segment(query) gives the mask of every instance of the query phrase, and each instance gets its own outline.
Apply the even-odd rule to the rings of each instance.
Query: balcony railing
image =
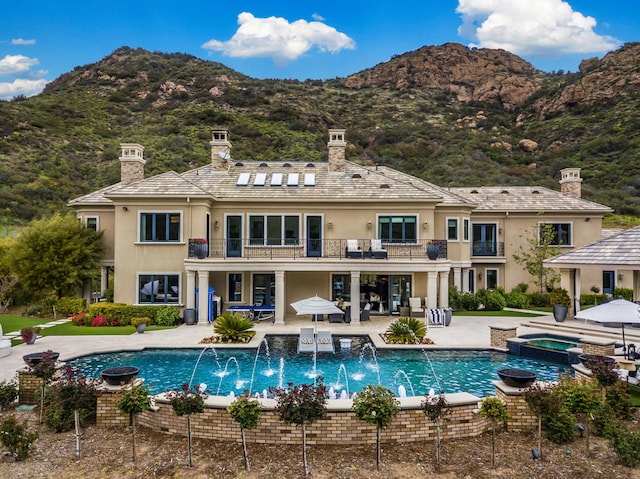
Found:
[[[386,254],[378,252],[374,254],[371,250],[371,239],[357,239],[357,245],[360,255],[347,254],[347,239],[286,239],[283,244],[274,245],[258,244],[255,240],[245,239],[212,239],[208,244],[209,258],[251,258],[274,259],[318,258],[353,259],[356,255],[358,259],[374,261],[388,259],[427,259],[427,245],[439,245],[438,259],[447,259],[447,240],[421,240],[411,243],[382,243],[383,250]],[[193,248],[189,248],[189,257],[195,257]]]
[[[504,242],[488,242],[476,241],[472,243],[472,256],[504,256]]]

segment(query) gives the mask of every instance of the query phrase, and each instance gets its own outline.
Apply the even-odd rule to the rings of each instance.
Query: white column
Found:
[[[580,305],[581,283],[581,268],[577,268],[573,270],[575,275],[574,280],[574,287],[573,296],[574,300],[573,305],[574,309],[573,310],[573,315],[574,315],[580,312]]]
[[[185,293],[183,293],[186,298],[186,307],[191,309],[195,308],[195,271],[188,270],[186,273],[186,286]]]
[[[284,271],[275,271],[275,324],[284,324],[284,315],[286,306],[285,303],[285,280],[284,282],[285,275]]]
[[[437,308],[437,294],[438,286],[437,282],[438,278],[438,273],[435,271],[429,271],[427,275],[427,306],[429,309],[433,309]]]
[[[360,325],[360,271],[351,271],[351,286],[350,290],[351,304],[351,325]]]
[[[445,272],[441,272],[439,278],[440,282],[439,287],[439,308],[448,308],[448,296],[449,276],[449,272],[447,271]]]
[[[462,292],[468,292],[469,290],[469,270],[470,269],[466,268],[462,270],[462,288],[459,290]]]
[[[100,293],[102,293],[108,289],[108,267],[104,266],[101,269],[100,289]]]
[[[453,285],[459,290],[457,291],[462,291],[462,268],[460,267],[453,267]]]
[[[206,322],[208,319],[208,297],[209,275],[208,271],[197,271],[198,279],[198,288],[199,292],[198,297],[198,322]]]

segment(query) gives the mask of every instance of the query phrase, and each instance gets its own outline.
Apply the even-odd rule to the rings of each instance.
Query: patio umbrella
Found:
[[[575,317],[577,319],[583,319],[586,321],[592,321],[600,323],[613,323],[620,324],[622,329],[623,347],[625,358],[627,357],[627,353],[624,329],[625,324],[640,324],[640,306],[636,303],[623,299],[616,299],[588,309],[580,311]]]
[[[345,313],[332,302],[316,295],[312,297],[297,301],[290,304],[296,311],[297,315],[304,315],[308,314],[312,315],[325,314],[343,314]]]

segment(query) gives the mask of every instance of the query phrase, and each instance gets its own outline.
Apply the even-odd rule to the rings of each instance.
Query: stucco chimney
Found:
[[[345,129],[329,129],[328,154],[329,172],[344,172],[345,168],[345,149],[346,151]]]
[[[121,155],[119,159],[121,163],[121,183],[127,185],[144,179],[144,166],[146,162],[143,157],[144,147],[136,143],[123,143],[120,145],[121,151]]]
[[[231,159],[231,144],[229,141],[229,133],[228,129],[222,128],[212,128],[212,141],[210,141],[211,150],[212,166],[214,170],[227,170]]]
[[[561,189],[561,193],[577,198],[581,198],[581,185],[582,179],[580,175],[581,168],[565,168],[560,171],[561,175],[560,184]]]

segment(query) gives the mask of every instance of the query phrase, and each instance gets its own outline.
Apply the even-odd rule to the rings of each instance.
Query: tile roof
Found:
[[[561,254],[547,260],[543,263],[552,267],[573,267],[583,265],[603,265],[640,267],[640,227],[636,227],[625,231],[619,234],[609,237],[603,239],[570,252]]]
[[[459,195],[477,204],[476,212],[512,211],[516,212],[563,211],[576,211],[591,212],[603,214],[614,210],[606,206],[586,200],[567,195],[560,192],[543,187],[535,186],[493,186],[491,187],[451,187],[451,192]]]
[[[112,198],[127,198],[143,196],[162,197],[207,196],[219,201],[253,199],[271,200],[326,201],[327,199],[361,201],[372,201],[380,199],[422,201],[444,204],[473,206],[468,200],[445,189],[413,176],[385,167],[366,167],[347,161],[344,172],[329,172],[327,162],[232,162],[227,171],[214,170],[211,164],[179,174],[173,171],[161,174],[127,185],[117,184],[70,201],[68,205],[91,204],[109,204]],[[298,180],[295,185],[290,185],[290,178],[297,174]],[[264,173],[264,182],[256,182],[256,176]],[[246,181],[242,186],[238,180],[243,173]],[[305,187],[305,175],[312,184]]]

